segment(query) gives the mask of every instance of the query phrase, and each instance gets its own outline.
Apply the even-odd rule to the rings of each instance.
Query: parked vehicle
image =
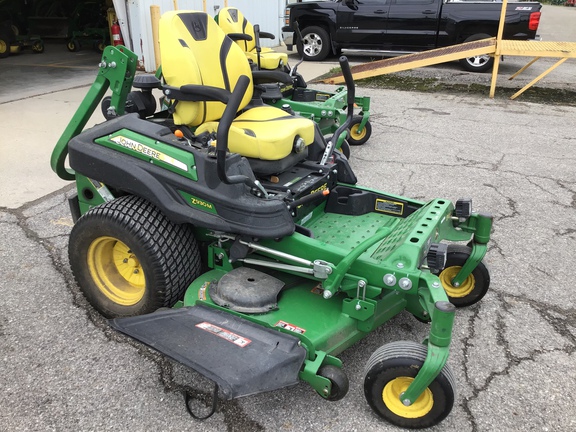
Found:
[[[328,2],[307,2],[288,5],[286,9],[286,26],[282,28],[284,41],[291,51],[295,45],[305,60],[321,61],[332,54],[338,55],[342,49],[375,50],[396,55],[422,51],[496,36],[501,12],[502,3],[489,1],[435,0],[339,0]],[[537,32],[542,4],[537,2],[508,2],[503,38],[517,40],[538,39]],[[461,60],[461,65],[468,71],[483,72],[492,68],[493,58],[489,56],[477,56]],[[294,29],[297,23],[303,39],[298,41]]]

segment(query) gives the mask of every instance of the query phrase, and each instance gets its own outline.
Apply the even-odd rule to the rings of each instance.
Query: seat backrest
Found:
[[[235,42],[241,47],[244,52],[252,52],[256,47],[256,43],[255,34],[253,26],[244,16],[241,11],[233,7],[225,7],[219,11],[217,18],[219,26],[221,27],[226,34],[235,33],[242,33],[252,37],[251,41],[239,40]]]
[[[172,11],[161,15],[159,33],[163,77],[168,85],[178,87],[190,84],[211,86],[232,91],[241,75],[246,75],[252,80],[250,65],[242,49],[232,41],[207,13],[195,11]],[[179,101],[176,105],[174,116],[175,123],[197,126],[205,122],[220,119],[226,106],[220,102],[201,102]],[[251,82],[238,109],[242,109],[252,100],[253,86]]]

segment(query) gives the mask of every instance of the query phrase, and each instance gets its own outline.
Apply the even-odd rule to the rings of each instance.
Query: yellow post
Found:
[[[178,0],[173,0],[173,10],[176,10],[174,11],[178,10]]]
[[[503,0],[502,2],[502,6],[499,24],[497,36],[497,51],[498,49],[498,45],[501,40],[502,40],[506,14],[507,8],[507,0]]]
[[[499,25],[496,40],[496,44],[494,56],[494,62],[492,74],[491,84],[489,97],[494,98],[500,59],[501,53],[501,44],[505,22],[506,17],[507,5],[507,0],[503,0],[499,22]]]
[[[150,9],[152,28],[153,43],[155,60],[156,70],[159,67],[161,62],[160,57],[159,31],[159,22],[161,13],[160,12],[160,7],[156,5],[151,5]]]

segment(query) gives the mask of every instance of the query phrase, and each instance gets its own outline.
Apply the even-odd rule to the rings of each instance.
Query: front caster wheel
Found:
[[[67,49],[71,52],[76,52],[80,50],[81,49],[81,45],[79,41],[76,39],[71,39],[67,44]]]
[[[341,145],[340,150],[344,156],[348,159],[350,159],[351,154],[351,150],[350,145],[347,140],[344,140]]]
[[[319,369],[318,374],[319,375],[326,378],[330,380],[332,386],[330,394],[326,398],[327,400],[332,401],[337,401],[342,399],[347,393],[349,389],[349,381],[347,375],[339,368],[335,366],[331,365],[324,365]]]
[[[372,131],[371,123],[368,120],[361,132],[359,132],[359,127],[362,120],[362,116],[354,116],[351,125],[349,129],[349,135],[348,140],[350,145],[361,145],[367,142],[371,135]]]
[[[426,359],[427,347],[418,343],[405,341],[400,341],[387,344],[376,350],[367,363],[365,371],[364,392],[368,403],[375,413],[387,421],[397,426],[407,428],[424,428],[433,426],[439,423],[451,412],[455,397],[455,381],[448,365],[444,366],[440,373],[411,406],[406,406],[402,403],[401,396],[411,383]]]
[[[99,313],[108,318],[124,317],[151,313],[161,307],[172,307],[181,296],[200,271],[200,257],[197,243],[190,228],[184,225],[175,225],[151,203],[134,196],[125,196],[93,208],[82,216],[73,227],[69,241],[69,258],[72,270],[82,292],[88,301]]]
[[[490,284],[490,276],[487,268],[481,261],[478,265],[466,279],[457,287],[451,283],[467,260],[471,253],[471,248],[459,245],[449,245],[445,267],[439,275],[440,280],[452,304],[457,307],[464,307],[472,305],[481,300],[487,292]]]

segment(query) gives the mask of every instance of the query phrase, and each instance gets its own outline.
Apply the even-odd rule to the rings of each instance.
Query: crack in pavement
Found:
[[[570,330],[569,326],[576,326],[576,308],[563,309],[523,297],[506,294],[502,294],[492,290],[497,299],[496,319],[494,323],[497,346],[503,347],[506,363],[502,370],[491,372],[480,386],[474,383],[468,362],[463,362],[465,379],[472,391],[472,395],[463,400],[462,405],[474,432],[478,431],[479,427],[471,405],[482,393],[488,390],[496,378],[508,376],[513,369],[527,362],[538,362],[536,357],[548,353],[562,352],[570,355],[576,352],[576,335]],[[509,329],[506,319],[514,314],[513,303],[526,305],[533,309],[566,343],[563,347],[541,348],[533,348],[525,355],[515,355],[506,334]],[[465,359],[471,355],[471,349],[477,335],[475,321],[481,317],[482,306],[480,305],[473,310],[473,314],[467,319],[468,335],[463,340],[463,354]]]
[[[16,209],[1,208],[0,210],[14,217],[15,221],[0,221],[0,223],[18,226],[28,239],[45,249],[53,267],[63,277],[67,290],[72,296],[73,306],[84,311],[85,315],[90,322],[104,334],[109,341],[126,345],[133,347],[139,356],[151,361],[156,365],[158,372],[157,381],[164,387],[164,391],[175,393],[189,392],[192,397],[209,405],[212,396],[212,392],[200,390],[189,385],[178,383],[173,377],[173,365],[171,360],[136,341],[115,331],[108,325],[107,320],[89,305],[78,288],[70,269],[68,262],[64,262],[60,253],[61,249],[51,241],[57,239],[67,238],[68,234],[60,234],[52,236],[43,236],[30,227],[29,220],[37,218],[41,219],[42,215],[60,207],[67,199],[62,189],[47,196]],[[227,401],[219,400],[217,412],[222,414],[228,431],[235,431],[240,426],[242,430],[259,431],[265,430],[258,422],[249,417],[237,400]],[[42,209],[36,213],[26,215],[30,210],[62,193],[62,198],[53,205]],[[3,323],[0,319],[0,337],[2,334]]]

